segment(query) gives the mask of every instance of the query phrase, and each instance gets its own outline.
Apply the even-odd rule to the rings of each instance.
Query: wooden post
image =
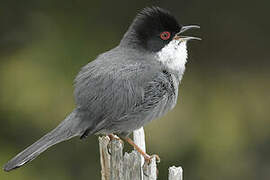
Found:
[[[110,141],[109,137],[105,136],[103,137],[99,137],[100,156],[101,168],[101,174],[102,180],[110,180],[110,156],[108,148],[109,142]]]
[[[134,151],[130,152],[132,153],[128,153],[126,152],[124,156],[123,168],[124,180],[141,180],[141,173],[142,175],[141,167],[141,163],[140,154],[138,152]]]
[[[102,180],[141,180],[141,158],[139,153],[134,150],[130,153],[125,153],[123,157],[123,145],[121,141],[115,139],[110,142],[110,138],[103,136],[105,137],[99,137],[100,154],[101,170],[101,174]]]
[[[121,141],[114,139],[111,142],[110,146],[111,152],[110,164],[111,172],[110,171],[111,178],[112,180],[117,179],[123,180],[124,179],[123,176],[123,145]]]
[[[145,135],[143,127],[139,129],[134,131],[133,133],[133,137],[134,143],[140,147],[144,152],[146,152],[145,137]],[[141,165],[142,167],[144,163],[144,159],[142,155],[141,157]]]
[[[144,159],[138,152],[134,150],[130,153],[125,152],[123,156],[123,142],[115,139],[110,141],[109,137],[105,136],[103,137],[99,137],[100,154],[101,172],[101,179],[104,180],[157,180],[157,170],[156,159],[153,157],[149,165],[144,164]],[[134,132],[134,141],[139,147],[145,151],[145,141],[144,132],[143,128],[142,128]],[[179,168],[173,166],[169,168],[169,180],[182,180],[182,167],[177,167]]]
[[[173,166],[169,168],[169,178],[167,179],[172,180],[183,180],[183,171],[181,167],[177,167]]]
[[[152,159],[150,164],[148,166],[144,166],[144,159],[142,155],[140,155],[141,157],[141,172],[144,172],[142,173],[141,174],[141,180],[156,180],[157,178],[157,172],[156,159],[154,158]],[[145,137],[145,135],[143,127],[142,127],[139,129],[134,131],[133,133],[133,137],[135,144],[136,144],[145,152],[146,152]]]

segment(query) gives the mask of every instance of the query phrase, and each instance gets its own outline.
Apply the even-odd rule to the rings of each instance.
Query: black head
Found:
[[[167,44],[172,40],[175,35],[180,31],[182,26],[178,24],[178,23],[174,16],[168,11],[158,7],[149,7],[143,9],[135,18],[129,29],[123,38],[120,44],[127,46],[140,47],[148,51],[156,52],[163,48]]]

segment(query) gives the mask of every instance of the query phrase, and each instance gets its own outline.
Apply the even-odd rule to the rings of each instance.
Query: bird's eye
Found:
[[[168,40],[169,39],[171,34],[169,33],[171,32],[166,31],[164,33],[163,31],[160,35],[160,38],[163,40]]]

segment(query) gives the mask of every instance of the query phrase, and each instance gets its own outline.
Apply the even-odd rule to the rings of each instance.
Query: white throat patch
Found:
[[[185,65],[187,61],[187,53],[186,42],[181,42],[180,44],[179,40],[172,40],[172,41],[160,50],[157,54],[157,60],[159,61],[169,68],[169,69],[178,71],[180,75],[180,76],[184,73],[185,67]]]

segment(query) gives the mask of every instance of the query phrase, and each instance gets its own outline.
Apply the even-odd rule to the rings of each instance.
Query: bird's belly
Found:
[[[137,121],[137,122],[129,131],[131,132],[142,127],[153,120],[161,117],[168,113],[171,110],[175,107],[177,100],[177,95],[173,95],[175,96],[169,98],[165,98],[150,112],[143,118],[141,119],[135,119],[132,121]]]

